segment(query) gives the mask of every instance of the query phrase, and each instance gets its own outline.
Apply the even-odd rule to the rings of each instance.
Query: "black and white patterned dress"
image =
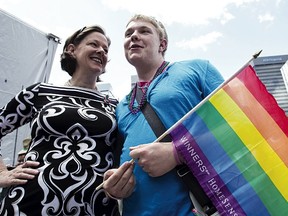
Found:
[[[96,191],[96,186],[103,182],[103,175],[105,171],[112,167],[114,162],[113,153],[116,131],[115,108],[117,104],[117,100],[106,97],[98,92],[82,88],[70,87],[58,87],[42,83],[38,83],[23,90],[17,95],[4,107],[0,111],[0,138],[20,126],[31,121],[31,134],[32,142],[25,159],[40,162],[39,173],[35,178],[24,185],[15,186],[11,187],[6,197],[0,205],[0,215],[70,215],[106,215],[119,215],[116,201],[106,196],[103,189]]]

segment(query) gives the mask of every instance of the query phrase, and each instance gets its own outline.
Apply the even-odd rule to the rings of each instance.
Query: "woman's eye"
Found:
[[[93,42],[89,44],[93,46],[93,47],[97,47],[98,45],[96,43]]]
[[[94,48],[100,48],[101,46],[98,45],[98,43],[92,42],[88,44]],[[108,48],[104,47],[103,46],[102,48],[106,55],[107,53],[108,55],[108,50],[109,52]]]

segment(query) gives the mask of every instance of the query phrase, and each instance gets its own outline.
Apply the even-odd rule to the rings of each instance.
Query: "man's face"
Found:
[[[128,24],[125,32],[124,47],[126,59],[131,63],[132,63],[137,60],[142,59],[140,60],[145,60],[153,58],[157,55],[159,55],[160,39],[159,35],[155,28],[151,23],[139,20],[135,21],[133,21]]]

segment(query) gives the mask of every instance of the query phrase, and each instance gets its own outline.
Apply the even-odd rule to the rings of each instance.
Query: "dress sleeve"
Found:
[[[31,121],[36,113],[36,109],[34,107],[34,101],[36,96],[37,96],[40,83],[37,83],[28,87],[20,92],[14,97],[4,106],[0,109],[0,139],[7,134],[10,133],[19,127]],[[1,156],[1,152],[0,150],[0,154]]]

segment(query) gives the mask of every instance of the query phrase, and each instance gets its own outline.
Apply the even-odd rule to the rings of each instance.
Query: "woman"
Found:
[[[94,189],[103,181],[103,173],[113,167],[114,161],[113,151],[115,143],[116,126],[115,115],[116,100],[100,93],[97,89],[96,82],[104,71],[107,63],[110,40],[100,26],[90,26],[77,31],[66,40],[61,57],[61,67],[71,75],[71,79],[63,86],[55,86],[42,83],[35,84],[25,89],[18,94],[5,106],[0,111],[0,138],[26,123],[31,122],[31,143],[25,158],[25,162],[9,172],[0,157],[0,187],[10,187],[7,195],[1,204],[0,215],[115,215],[119,215],[117,202],[107,196],[103,189],[99,190]]]

